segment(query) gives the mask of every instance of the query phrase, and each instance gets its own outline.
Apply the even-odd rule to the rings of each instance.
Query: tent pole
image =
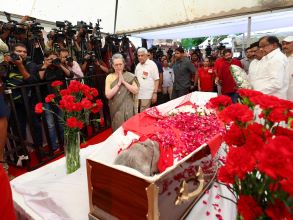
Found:
[[[249,47],[251,38],[251,17],[248,17],[248,21],[247,34],[246,47]]]
[[[116,28],[117,14],[118,4],[118,0],[116,0],[115,11],[114,25],[114,33],[113,31],[114,35],[116,32]]]
[[[245,55],[245,51],[244,53],[245,49],[245,33],[243,33],[242,38],[242,51],[241,54],[243,58]]]

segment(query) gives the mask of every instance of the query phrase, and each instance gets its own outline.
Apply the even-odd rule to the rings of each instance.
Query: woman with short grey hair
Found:
[[[120,127],[124,121],[128,120],[131,117],[137,113],[138,107],[137,95],[139,90],[139,84],[137,78],[131,73],[124,70],[125,65],[125,61],[122,55],[117,53],[113,55],[111,60],[113,69],[114,69],[114,73],[110,73],[106,78],[105,93],[106,96],[109,101],[109,105],[113,132]]]

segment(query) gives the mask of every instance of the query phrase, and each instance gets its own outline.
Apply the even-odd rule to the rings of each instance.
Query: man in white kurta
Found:
[[[249,82],[252,86],[253,90],[255,86],[257,86],[258,78],[260,78],[262,77],[260,73],[259,72],[259,66],[261,66],[261,59],[263,58],[264,54],[262,50],[261,51],[258,45],[258,42],[256,42],[252,44],[251,48],[253,55],[254,59],[251,62],[249,66],[248,74],[248,78]],[[256,81],[256,85],[255,84]]]
[[[137,53],[139,62],[136,67],[135,70],[135,75],[137,78],[139,82],[139,91],[138,96],[140,107],[139,112],[141,112],[150,107],[150,105],[156,103],[157,99],[157,94],[159,82],[159,74],[157,66],[154,61],[148,59],[148,51],[144,48],[140,48]]]
[[[254,80],[254,86],[253,84],[254,89],[261,92],[265,94],[272,95],[282,99],[287,99],[287,95],[289,82],[289,75],[286,69],[288,61],[287,57],[282,53],[279,47],[279,40],[274,36],[267,36],[262,38],[259,42],[259,46],[260,50],[264,52],[265,56],[261,60],[261,62],[258,67],[258,74],[260,74],[258,78]]]
[[[293,101],[293,36],[287,36],[282,42],[283,49],[288,59],[287,71],[289,75],[290,79],[289,82],[289,86],[287,96],[288,94],[288,100]]]

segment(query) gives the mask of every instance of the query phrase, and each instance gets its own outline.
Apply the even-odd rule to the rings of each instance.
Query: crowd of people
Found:
[[[292,45],[292,36],[288,36],[280,43],[278,38],[274,36],[263,36],[259,41],[252,44],[245,50],[245,56],[242,60],[233,57],[233,52],[222,45],[215,50],[206,50],[204,56],[198,48],[187,53],[182,47],[173,48],[175,52],[166,51],[152,47],[149,51],[144,47],[136,49],[132,42],[126,37],[119,41],[110,36],[106,36],[104,46],[101,39],[89,34],[85,27],[81,26],[78,32],[70,38],[72,42],[68,44],[68,38],[61,34],[56,37],[54,31],[48,34],[48,41],[44,42],[42,31],[38,32],[38,42],[36,38],[26,39],[23,33],[13,34],[16,40],[12,45],[9,39],[11,29],[6,29],[0,34],[2,52],[6,53],[1,60],[1,66],[7,68],[5,77],[1,74],[1,88],[0,92],[1,110],[1,120],[9,115],[9,111],[4,104],[4,87],[11,88],[43,82],[49,83],[55,80],[63,80],[83,78],[84,82],[97,89],[104,104],[103,114],[108,115],[114,132],[125,121],[134,115],[145,110],[150,107],[187,94],[193,91],[210,92],[216,92],[231,97],[233,102],[237,102],[237,86],[230,70],[231,65],[236,65],[242,68],[247,72],[250,83],[253,89],[285,99],[293,100],[292,73],[292,56],[293,52]],[[41,122],[40,118],[34,114],[34,106],[39,100],[33,89],[27,87],[26,91],[28,98],[27,104],[22,96],[21,89],[12,90],[13,104],[16,110],[16,114],[22,138],[26,138],[27,115],[25,107],[29,106],[33,130],[36,135],[36,145],[43,146]],[[56,126],[60,137],[63,137],[63,126],[60,121],[56,123],[51,112],[46,111],[45,116],[49,132],[49,145],[54,152],[61,143],[57,142]],[[41,89],[41,102],[49,94],[54,92],[46,86]],[[45,107],[61,117],[61,110],[46,103]],[[3,128],[7,127],[7,122],[0,123]],[[2,150],[6,140],[1,140],[1,148]],[[0,159],[4,160],[3,151]]]

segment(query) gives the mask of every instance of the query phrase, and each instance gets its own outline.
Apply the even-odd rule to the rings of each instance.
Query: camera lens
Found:
[[[61,63],[61,59],[57,58],[53,60],[52,63],[52,64],[56,65],[60,65]]]
[[[71,57],[67,57],[66,60],[67,62],[72,63],[73,62],[73,58]]]
[[[10,56],[13,61],[20,60],[19,54],[18,56],[16,53],[11,53]]]

